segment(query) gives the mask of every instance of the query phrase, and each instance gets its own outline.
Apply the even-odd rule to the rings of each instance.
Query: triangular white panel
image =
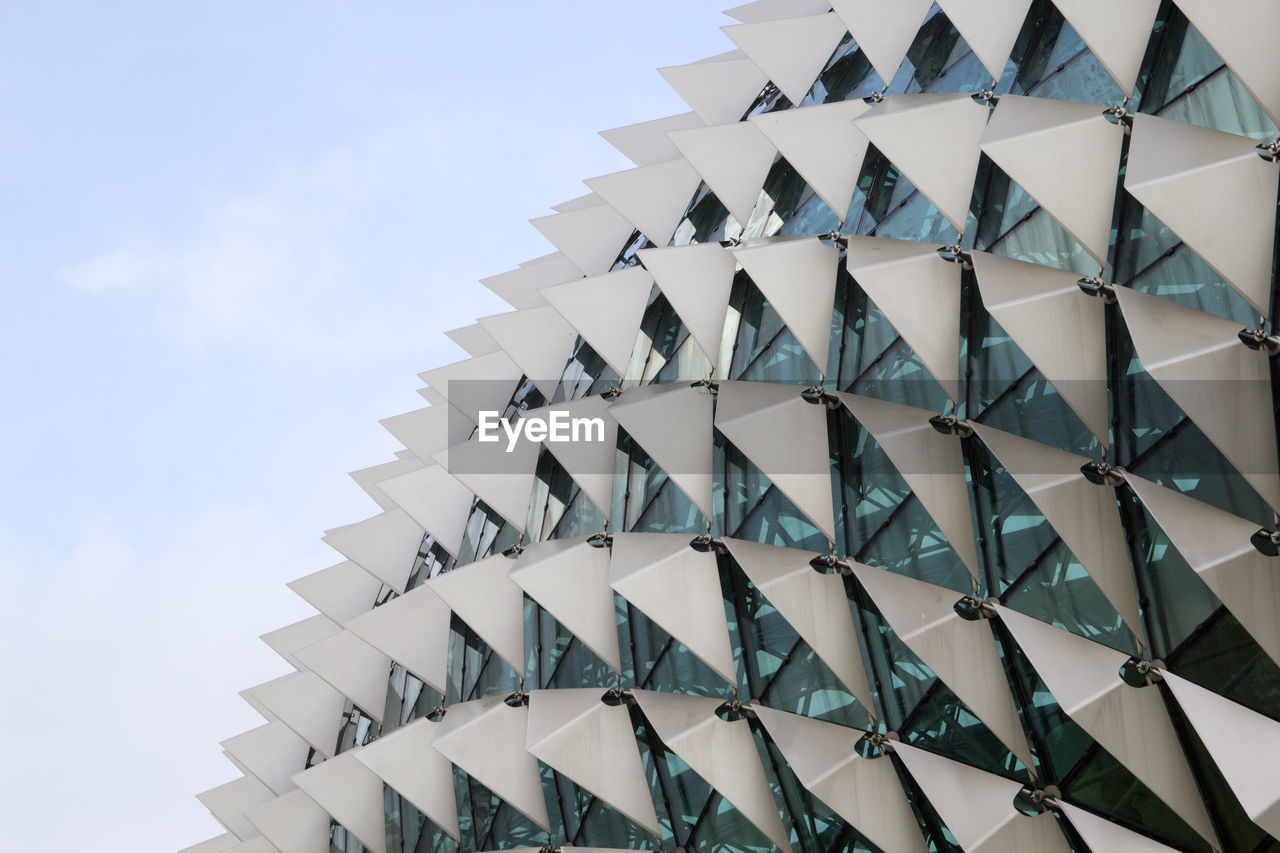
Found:
[[[496,352],[488,355],[459,362],[419,374],[421,379],[447,398],[449,404],[473,424],[478,421],[478,412],[486,410],[502,410],[510,399],[516,384],[523,374],[520,369],[504,352]],[[450,422],[450,430],[456,428]]]
[[[543,295],[570,324],[621,377],[626,375],[654,280],[644,268],[636,266],[543,290]]]
[[[1134,832],[1118,824],[1066,802],[1061,802],[1058,806],[1076,831],[1091,851],[1125,851],[1125,853],[1175,853],[1174,849],[1146,836]]]
[[[749,59],[739,51],[735,50],[709,59],[684,65],[659,68],[659,72],[687,104],[710,126],[739,121],[768,81],[766,75]]]
[[[829,349],[839,253],[836,247],[814,237],[774,238],[776,239],[741,246],[732,250],[735,257],[822,373],[826,370]]]
[[[1221,57],[1273,120],[1280,124],[1280,62],[1268,39],[1260,38],[1258,34],[1280,32],[1280,6],[1268,0],[1179,0],[1178,7]]]
[[[1142,366],[1272,508],[1280,508],[1280,478],[1276,474],[1278,464],[1268,356],[1242,346],[1237,336],[1241,324],[1126,288],[1115,288],[1124,320]]]
[[[522,534],[529,514],[530,499],[536,478],[536,468],[541,446],[539,442],[530,441],[521,433],[513,445],[510,441],[496,411],[489,413],[489,426],[483,423],[475,436],[466,442],[436,455],[435,459],[461,483]]]
[[[446,691],[451,610],[429,587],[420,586],[350,621],[346,627],[349,631],[439,691]]]
[[[694,111],[599,132],[602,137],[638,166],[654,165],[680,158],[679,152],[665,135],[669,131],[705,126],[705,122]]]
[[[1001,78],[1025,19],[1033,0],[938,0],[938,4],[996,82]]]
[[[532,219],[531,224],[586,275],[598,275],[608,271],[622,251],[634,228],[628,220],[610,207],[601,206]]]
[[[1122,3],[1100,3],[1095,0],[1052,0],[1060,12],[1118,84],[1127,97],[1131,93],[1139,73],[1160,5],[1160,0],[1126,0]]]
[[[1171,673],[1164,673],[1166,684],[1248,816],[1271,836],[1280,837],[1280,723]]]
[[[546,398],[550,399],[554,394],[577,339],[577,333],[554,308],[545,305],[537,308],[480,318],[479,323]]]
[[[819,573],[809,563],[816,553],[734,539],[724,539],[729,552],[751,582],[814,651],[865,709],[874,714],[875,710],[860,650],[859,630],[854,622],[843,580],[839,574]]]
[[[508,706],[501,696],[451,705],[435,734],[430,745],[464,771],[543,828],[548,830],[549,822],[536,758],[525,749],[529,711],[525,706]]]
[[[609,550],[591,546],[582,539],[551,540],[529,546],[511,566],[509,574],[511,580],[615,671],[622,672],[614,594],[609,584]]]
[[[294,788],[292,792],[255,809],[248,811],[245,816],[280,853],[325,853],[329,843],[331,820],[330,815],[304,792],[297,789],[290,779],[290,786]]]
[[[953,609],[960,596],[954,591],[883,570],[855,563],[853,567],[854,574],[900,639],[963,701],[1004,745],[1027,766],[1031,766],[1030,753],[1001,659],[996,639],[987,620],[966,621]]]
[[[563,283],[581,277],[584,273],[563,253],[556,252],[522,265],[518,269],[483,279],[480,283],[520,311],[546,304],[538,292],[541,288]]]
[[[607,705],[601,701],[604,691],[597,688],[541,690],[530,693],[528,727],[526,747],[529,753],[602,799],[615,809],[657,837],[661,832],[628,709],[625,704]]]
[[[848,271],[912,349],[952,400],[958,399],[959,390],[961,266],[942,259],[934,244],[880,238],[850,237],[845,258]]]
[[[345,697],[314,672],[304,671],[249,689],[244,695],[247,701],[261,706],[274,718],[285,724],[326,758],[332,756],[336,745],[345,705]]]
[[[723,701],[719,699],[634,690],[633,694],[643,714],[665,746],[682,759],[767,837],[783,851],[792,849],[763,769],[749,724],[745,719],[731,722],[720,719],[714,712]]]
[[[1280,663],[1280,576],[1276,559],[1263,555],[1252,546],[1250,539],[1258,525],[1176,491],[1162,487],[1131,474],[1126,474],[1126,481],[1185,560],[1273,660]]]
[[[239,844],[239,840],[232,833],[225,833],[217,837],[184,849],[178,853],[224,853]],[[328,819],[326,814],[326,830],[325,843],[328,844]]]
[[[385,511],[395,508],[395,502],[385,494],[378,485],[380,481],[423,468],[425,463],[408,450],[399,452],[405,454],[389,462],[352,472],[348,475],[378,504],[379,508]],[[440,408],[447,409],[447,403]]]
[[[973,422],[974,432],[1032,501],[1135,635],[1146,643],[1138,607],[1137,594],[1114,488],[1090,483],[1081,472],[1081,467],[1094,460]]]
[[[680,385],[641,387],[629,390],[609,409],[617,422],[640,446],[708,519],[713,517],[712,494],[713,404],[705,390]]]
[[[439,575],[425,583],[428,589],[437,595],[477,634],[522,677],[525,671],[522,590],[507,576],[513,562],[505,556],[496,555]]]
[[[227,853],[279,853],[278,849],[266,839],[261,837],[257,837],[249,841],[244,842],[229,849]]]
[[[357,759],[393,789],[420,810],[431,822],[454,838],[459,840],[458,813],[451,763],[430,744],[441,724],[427,719],[419,719],[377,740],[355,753]]]
[[[666,246],[670,241],[701,181],[697,172],[684,159],[674,159],[661,163],[632,169],[587,180],[583,182],[621,214],[655,246]]]
[[[736,265],[735,257],[716,242],[675,247],[642,249],[638,253],[640,259],[712,365],[718,360]]]
[[[446,404],[432,406],[384,419],[379,423],[427,466],[434,464],[432,458],[434,454],[466,439],[474,425],[473,421]]]
[[[348,751],[323,763],[312,767],[296,775],[293,780],[302,790],[352,834],[372,853],[386,853],[386,831],[383,802],[384,798],[382,780],[357,759],[355,751]]]
[[[1004,607],[997,605],[998,615],[1062,709],[1074,721],[1179,815],[1188,825],[1218,849],[1212,824],[1157,687],[1129,687],[1118,673],[1130,656]]]
[[[937,433],[929,424],[930,411],[841,392],[837,395],[854,417],[875,439],[934,521],[976,581],[979,577],[979,566],[970,510],[962,447],[958,438]]]
[[[546,448],[566,470],[606,519],[610,514],[613,489],[618,426],[610,411],[610,402],[597,394],[528,411],[527,416],[547,418],[554,428],[554,419],[561,419],[565,425],[560,427],[571,439],[567,441],[549,439],[542,441]],[[598,419],[603,427],[599,428],[592,422]]]
[[[984,307],[1042,373],[1103,445],[1109,445],[1109,426],[1104,302],[1080,292],[1078,274],[979,252],[970,253]],[[1052,327],[1054,334],[1044,333]]]
[[[606,204],[606,200],[595,192],[591,192],[586,194],[551,207],[557,212],[569,212],[588,209],[601,205]]]
[[[242,841],[251,839],[261,834],[244,816],[244,812],[262,805],[274,799],[276,795],[254,776],[246,776],[199,794],[197,798],[213,815],[219,822]]]
[[[391,663],[388,657],[348,630],[296,652],[298,660],[340,692],[373,719],[381,724],[386,700],[387,684]]]
[[[837,15],[828,13],[722,27],[723,31],[769,78],[793,104],[798,105],[802,102],[834,51],[846,34],[845,26]]]
[[[446,336],[466,352],[470,357],[476,357],[495,352],[499,347],[497,343],[481,325],[472,324],[446,332]]]
[[[1050,812],[1031,817],[1015,810],[1014,799],[1023,788],[1023,784],[909,745],[895,742],[892,748],[965,853],[1068,853],[1071,849]]]
[[[1002,95],[979,144],[982,151],[1037,201],[1101,264],[1106,264],[1124,133],[1121,127],[1108,121],[1099,106],[1016,95]]]
[[[379,485],[397,505],[452,555],[459,554],[474,494],[443,467],[434,465],[383,482]]]
[[[744,23],[758,23],[792,17],[820,14],[829,10],[831,6],[830,0],[755,0],[755,1],[724,10],[724,14]]]
[[[863,101],[855,99],[815,106],[757,114],[750,119],[770,142],[799,173],[829,208],[843,221],[849,208],[861,170],[869,141],[851,122],[869,108]]]
[[[932,4],[932,0],[831,0],[832,8],[842,19],[860,49],[886,84],[892,81],[907,52],[915,38]]]
[[[813,405],[802,399],[799,386],[737,381],[720,383],[716,411],[715,426],[764,473],[793,504],[810,519],[829,540],[835,540],[835,531],[830,454],[827,439],[827,410],[825,405]],[[786,441],[779,441],[779,436],[786,436]]]
[[[854,750],[862,732],[842,726],[753,704],[753,710],[801,784],[864,836],[883,850],[904,853],[923,853],[927,848],[891,760],[887,757],[864,759]]]
[[[425,531],[401,509],[395,509],[354,524],[327,530],[322,540],[347,558],[398,592],[403,592]]]
[[[255,777],[278,795],[286,794],[295,787],[289,778],[300,769],[305,767],[310,746],[284,724],[277,721],[251,730],[222,742],[222,746],[247,772]]]
[[[736,122],[709,127],[669,132],[669,138],[685,158],[702,177],[715,195],[744,228],[749,222],[763,185],[777,153],[773,146],[752,122]]]
[[[641,534],[623,533],[614,535],[609,577],[611,587],[732,685],[737,682],[716,558],[713,553],[695,551],[689,544],[691,537],[687,534]]]
[[[297,669],[304,668],[293,655],[296,651],[340,632],[342,628],[324,615],[320,614],[260,636],[269,647]]]
[[[989,110],[966,94],[905,94],[888,97],[854,121],[858,129],[903,172],[915,187],[960,231],[964,230],[980,155],[978,144],[986,125]]]
[[[1135,117],[1124,188],[1174,232],[1229,283],[1260,313],[1265,314],[1269,307],[1277,186],[1280,169],[1256,156],[1254,139],[1140,113]]]

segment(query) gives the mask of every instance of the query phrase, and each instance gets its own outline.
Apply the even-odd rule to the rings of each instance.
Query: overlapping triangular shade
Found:
[[[735,257],[715,242],[676,247],[643,249],[638,252],[640,259],[712,365],[718,361],[736,265]]]
[[[1132,93],[1160,5],[1160,0],[1126,0],[1122,3],[1099,3],[1094,0],[1053,0],[1055,6],[1121,88],[1126,96]]]
[[[636,266],[546,289],[542,294],[570,324],[620,376],[625,376],[654,280],[644,268]]]
[[[451,554],[455,555],[459,553],[474,496],[473,492],[442,466],[434,465],[392,478],[379,484],[385,493],[395,501],[398,506]],[[411,565],[405,572],[405,580],[412,569]]]
[[[744,229],[750,220],[763,184],[776,155],[774,147],[752,122],[735,122],[716,126],[671,132],[668,137]]]
[[[271,801],[276,796],[269,788],[253,776],[244,776],[240,778],[197,795],[197,799],[210,811],[219,822],[241,840],[248,840],[261,834],[244,816],[245,812]]]
[[[499,348],[498,344],[478,322],[446,332],[446,336],[466,352],[470,357],[477,357],[495,352]]]
[[[239,839],[230,833],[225,833],[217,837],[181,850],[180,853],[224,853],[240,843]],[[329,823],[327,814],[325,815],[326,831],[325,839],[327,844]]]
[[[712,495],[713,403],[705,390],[682,385],[663,385],[637,388],[627,391],[609,410],[617,422],[639,445],[708,519],[713,518]]]
[[[384,511],[394,509],[397,504],[387,496],[378,485],[380,481],[426,467],[425,463],[409,450],[397,451],[397,458],[391,461],[352,472],[348,474],[373,501]],[[447,410],[447,401],[439,408]]]
[[[829,208],[843,221],[849,208],[859,177],[868,144],[866,137],[853,125],[853,120],[869,108],[863,101],[853,100],[754,115],[750,120],[805,180]]]
[[[349,751],[297,774],[293,779],[299,788],[359,840],[370,853],[386,853],[386,835],[383,802],[383,781],[372,771],[358,760],[354,751]]]
[[[331,816],[307,794],[299,790],[294,791],[246,813],[246,817],[280,853],[316,853],[324,851],[329,842],[331,823]]]
[[[591,179],[583,182],[621,214],[656,246],[666,246],[670,241],[700,183],[700,176],[686,160],[677,158],[660,163],[636,168]]]
[[[830,8],[830,0],[755,0],[755,1],[724,10],[724,14],[744,23],[757,23],[791,17],[813,15],[825,12]]]
[[[385,419],[381,423],[388,431],[419,459],[428,465],[434,464],[432,457],[436,453],[466,439],[475,423],[447,405],[434,405]]]
[[[333,755],[344,710],[345,697],[316,674],[308,670],[295,673],[248,690],[243,694],[247,701],[268,713],[271,719],[278,719],[309,743],[319,754],[327,758]]]
[[[563,424],[556,428],[569,437],[568,441],[556,439],[550,432],[543,443],[546,448],[566,470],[605,518],[610,515],[614,480],[613,472],[616,453],[618,425],[610,410],[610,402],[597,394],[528,411],[527,416],[533,418],[545,418],[553,427],[558,418]],[[602,425],[598,429],[592,422],[597,420]]]
[[[564,253],[556,252],[522,265],[517,269],[483,279],[480,283],[517,309],[522,310],[547,304],[538,292],[541,288],[551,286],[582,277],[582,272]]]
[[[735,257],[813,361],[819,371],[826,371],[831,333],[831,318],[837,279],[838,249],[814,237],[776,238],[732,249]]]
[[[511,580],[616,672],[622,671],[617,630],[616,608],[613,590],[609,585],[609,550],[590,546],[583,538],[543,542],[527,547],[508,572]]]
[[[1269,39],[1260,38],[1258,34],[1280,32],[1280,7],[1268,0],[1179,0],[1178,7],[1221,57],[1273,120],[1280,123],[1280,59],[1272,49]]]
[[[296,652],[296,657],[306,667],[344,695],[369,716],[378,722],[382,722],[390,663],[388,657],[349,631],[344,631]]]
[[[659,72],[687,104],[710,126],[739,121],[768,81],[766,75],[740,51],[735,50],[691,64],[658,68]]]
[[[849,31],[884,83],[892,81],[932,5],[932,0],[831,0],[830,5],[842,19]]]
[[[505,430],[497,421],[497,412],[493,412],[488,432],[482,430],[466,442],[436,455],[437,462],[517,530],[523,533],[529,512],[529,504],[536,477],[536,470],[541,444],[530,440],[522,433],[512,445]]]
[[[599,206],[586,209],[556,214],[531,220],[532,225],[585,275],[599,275],[608,271],[618,257],[622,247],[634,230],[633,225],[624,216],[608,206]]]
[[[296,651],[340,632],[342,628],[327,617],[320,614],[263,635],[261,639],[278,654],[297,669],[303,668],[294,656]]]
[[[844,24],[838,16],[829,13],[785,18],[776,20],[727,26],[721,28],[786,96],[794,105],[802,102],[833,52],[847,33]]]
[[[401,509],[395,509],[354,524],[326,531],[323,541],[353,562],[397,591],[403,591],[411,570],[414,555],[424,535],[423,529]]]
[[[647,166],[674,160],[680,157],[679,151],[670,142],[666,135],[668,131],[705,126],[706,122],[693,111],[599,132],[602,137],[638,166]]]
[[[996,82],[1001,78],[1033,0],[938,0],[938,4]]]
[[[442,724],[428,719],[419,719],[386,735],[355,753],[357,760],[374,772],[380,779],[420,810],[431,822],[454,838],[459,839],[458,813],[451,762],[437,751],[430,743]]]
[[[522,375],[520,368],[503,352],[495,352],[488,355],[459,362],[419,374],[423,381],[445,396],[449,404],[473,424],[477,422],[480,411],[502,410],[510,398],[512,388]]]
[[[548,400],[554,395],[561,374],[572,353],[578,334],[553,307],[545,306],[481,318],[477,321]]]
[[[309,745],[284,724],[278,721],[273,721],[222,742],[222,746],[229,756],[248,774],[252,775],[278,795],[286,794],[296,787],[290,779],[300,766],[305,766],[309,749]]]
[[[450,609],[430,587],[420,586],[351,620],[347,625],[348,630],[443,694],[447,688],[448,657],[450,634]]]
[[[289,588],[322,613],[339,624],[343,624],[372,607],[382,583],[352,562],[346,561],[288,583]]]
[[[519,675],[523,676],[525,670],[523,616],[524,607],[522,590],[507,576],[513,562],[505,556],[496,555],[439,575],[427,581],[426,586],[434,593]]]

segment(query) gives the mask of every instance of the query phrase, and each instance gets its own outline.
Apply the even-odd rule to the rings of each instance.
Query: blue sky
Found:
[[[0,823],[13,850],[175,850],[221,832],[193,795],[238,776],[216,744],[262,722],[235,693],[288,670],[256,636],[311,614],[283,583],[340,561],[319,539],[322,530],[364,518],[377,510],[345,473],[387,460],[397,447],[376,420],[421,406],[415,373],[464,357],[442,332],[507,308],[476,281],[553,250],[526,221],[586,191],[579,181],[629,165],[595,131],[687,110],[654,70],[730,49],[717,2],[677,0],[462,4],[393,2],[57,2],[0,4],[0,293],[0,350],[8,399],[0,425],[0,451],[8,485],[0,494],[0,658],[10,723],[0,791]]]

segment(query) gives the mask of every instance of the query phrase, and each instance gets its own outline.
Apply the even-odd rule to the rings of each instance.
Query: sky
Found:
[[[341,561],[318,537],[378,511],[346,473],[390,460],[398,446],[377,420],[422,406],[416,373],[466,357],[442,333],[508,307],[476,282],[554,250],[526,221],[586,192],[581,180],[630,166],[596,131],[688,110],[654,70],[733,49],[721,31],[725,2],[686,0],[449,3],[219,0],[0,0],[0,362],[7,399],[0,418],[0,683],[9,721],[0,774],[0,819],[6,849],[41,851],[174,851],[222,832],[193,795],[238,777],[217,743],[264,722],[236,693],[291,670],[257,636],[315,613],[283,584]]]

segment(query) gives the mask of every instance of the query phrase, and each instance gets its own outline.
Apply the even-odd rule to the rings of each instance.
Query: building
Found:
[[[677,851],[1280,851],[1280,533],[1273,355],[1280,59],[1254,33],[1280,31],[1280,5],[1258,0],[764,0],[731,10],[734,52],[661,71],[692,111],[604,133],[637,167],[586,181],[592,192],[533,222],[558,251],[483,282],[515,309],[451,333],[474,358],[422,374],[429,406],[383,422],[406,448],[394,461],[354,474],[383,512],[325,536],[347,560],[290,584],[319,614],[264,638],[298,671],[243,693],[265,724],[222,744],[245,777],[200,796],[229,832],[190,851],[397,853],[572,846]],[[485,412],[552,428],[484,442]],[[555,419],[600,427],[558,442]]]

